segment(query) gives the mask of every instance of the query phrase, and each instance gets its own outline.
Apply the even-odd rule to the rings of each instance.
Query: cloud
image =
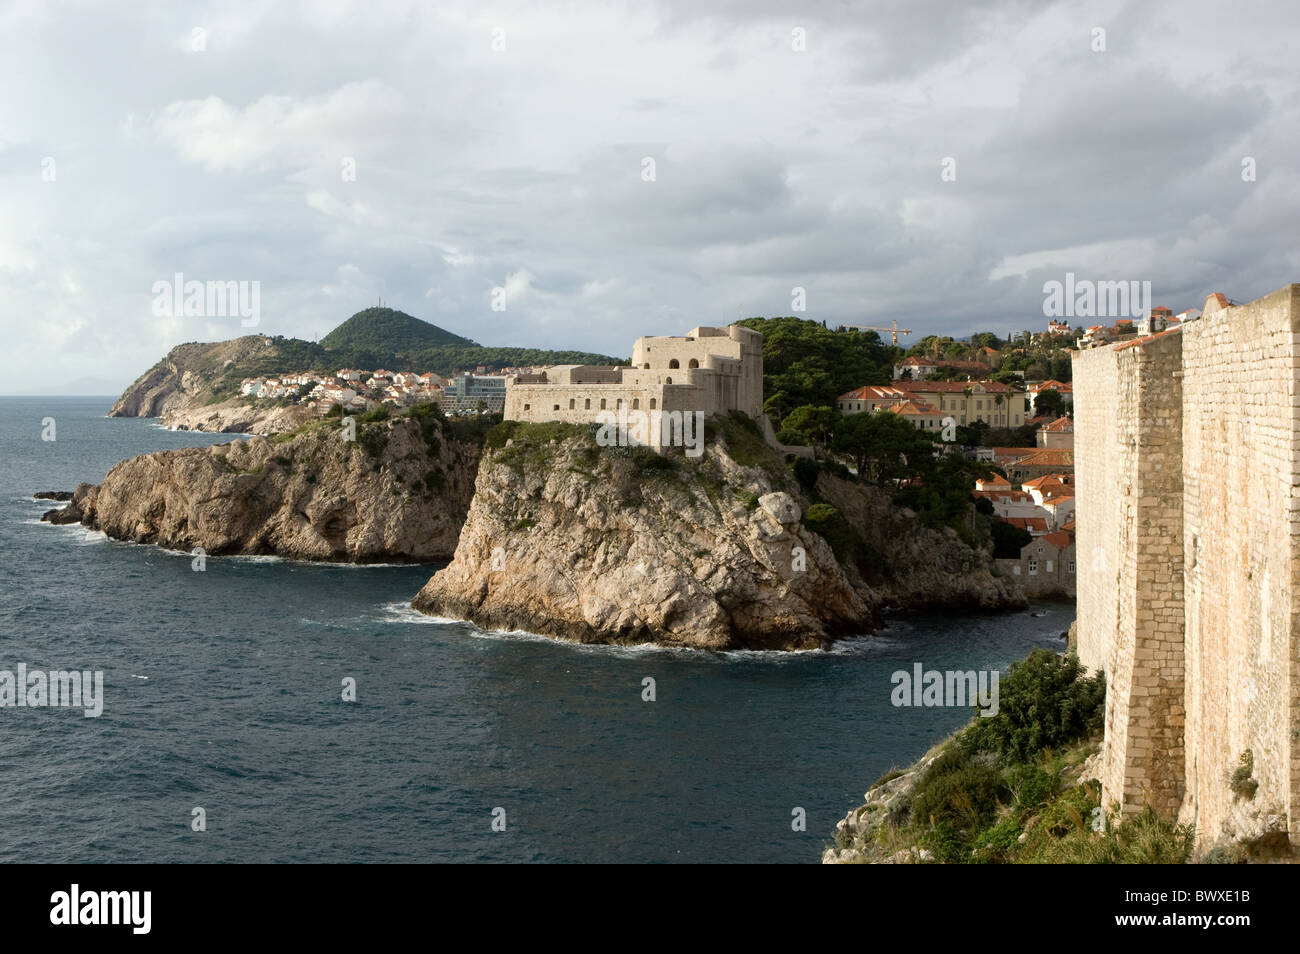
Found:
[[[48,369],[48,381],[116,379],[123,387],[176,343],[239,335],[228,321],[151,316],[150,286],[173,275],[261,282],[264,332],[314,338],[378,298],[480,342],[626,353],[637,336],[790,311],[793,287],[805,289],[811,319],[904,324],[921,334],[1016,330],[1041,324],[1042,282],[1069,271],[1098,278],[1151,280],[1158,299],[1174,308],[1198,305],[1210,289],[1248,300],[1300,277],[1300,249],[1287,240],[1300,209],[1300,97],[1292,67],[1296,17],[1288,2],[1252,4],[1250,18],[1208,0],[1028,4],[1020,0],[843,2],[793,6],[783,0],[681,0],[544,8],[526,0],[431,8],[414,0],[274,4],[236,0],[213,7],[179,4],[110,9],[10,3],[0,13],[0,326],[12,364]],[[193,27],[206,29],[206,50],[188,47]],[[507,288],[507,311],[492,311],[495,287]],[[56,159],[57,180],[42,180],[43,158]],[[1090,48],[1096,27],[1106,29],[1106,51]],[[956,180],[940,177],[945,156],[956,160]],[[1256,180],[1242,180],[1242,158],[1255,161]],[[492,50],[492,30],[505,30],[506,49]],[[792,48],[793,28],[805,30],[806,49]]]

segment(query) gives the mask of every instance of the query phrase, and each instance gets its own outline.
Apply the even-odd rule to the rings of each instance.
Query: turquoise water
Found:
[[[109,398],[0,398],[0,669],[102,669],[105,712],[97,720],[68,709],[0,708],[0,861],[453,861],[816,862],[837,821],[890,765],[908,763],[969,717],[966,710],[892,707],[890,675],[917,662],[935,669],[1001,668],[1038,646],[1060,649],[1073,604],[1041,604],[1026,612],[986,616],[925,614],[895,617],[881,634],[842,643],[832,652],[703,654],[684,651],[580,647],[528,636],[484,633],[467,624],[432,622],[406,606],[437,566],[340,567],[255,558],[209,558],[205,573],[192,572],[190,557],[38,522],[49,503],[30,500],[32,492],[98,481],[115,462],[138,453],[231,440],[231,436],[165,432],[143,419],[106,419]],[[342,679],[356,679],[358,702],[341,701]],[[57,441],[40,440],[44,417],[55,417]],[[656,679],[656,702],[642,701],[642,679]],[[795,807],[806,810],[807,831],[791,830]],[[195,807],[205,811],[207,831],[190,830]],[[505,831],[492,831],[493,809],[505,809]]]

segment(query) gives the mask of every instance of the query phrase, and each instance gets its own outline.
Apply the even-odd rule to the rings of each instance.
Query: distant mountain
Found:
[[[437,326],[397,310],[385,307],[372,307],[354,314],[322,339],[320,344],[329,349],[342,351],[353,350],[400,354],[413,354],[428,348],[443,346],[475,347],[477,343],[469,339],[456,335]]]
[[[110,416],[137,416],[160,417],[203,430],[248,430],[252,426],[243,410],[254,402],[239,397],[240,383],[245,378],[300,372],[331,374],[341,368],[433,371],[443,375],[484,367],[490,371],[509,366],[572,364],[625,364],[627,359],[579,351],[490,346],[486,347],[391,308],[370,308],[353,315],[318,343],[280,336],[251,335],[216,343],[189,343],[177,346],[126,389],[110,411]],[[202,427],[184,416],[219,405],[227,410],[222,423]]]

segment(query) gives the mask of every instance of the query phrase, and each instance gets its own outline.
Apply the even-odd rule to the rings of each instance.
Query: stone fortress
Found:
[[[1221,296],[1211,296],[1200,319],[1152,336],[1074,354],[1078,580],[1077,648],[1081,661],[1107,677],[1105,740],[1100,771],[1104,804],[1135,813],[1146,805],[1196,827],[1198,854],[1229,840],[1246,840],[1272,854],[1288,854],[1300,841],[1300,285],[1293,284],[1245,305],[1226,306]]]
[[[763,334],[737,324],[725,328],[697,327],[684,336],[643,336],[634,343],[631,366],[560,365],[535,374],[519,374],[508,379],[503,418],[529,422],[559,421],[582,424],[598,421],[603,410],[606,421],[621,413],[640,412],[650,415],[701,413],[706,416],[738,410],[759,421],[762,411],[763,365]],[[662,450],[660,427],[650,426],[648,445]]]

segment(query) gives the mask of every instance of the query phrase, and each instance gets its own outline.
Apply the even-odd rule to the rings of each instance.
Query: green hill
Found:
[[[475,347],[477,343],[397,310],[384,307],[372,307],[356,313],[324,337],[320,343],[326,348],[339,351],[360,350],[382,353],[411,354],[430,348],[450,346]]]

